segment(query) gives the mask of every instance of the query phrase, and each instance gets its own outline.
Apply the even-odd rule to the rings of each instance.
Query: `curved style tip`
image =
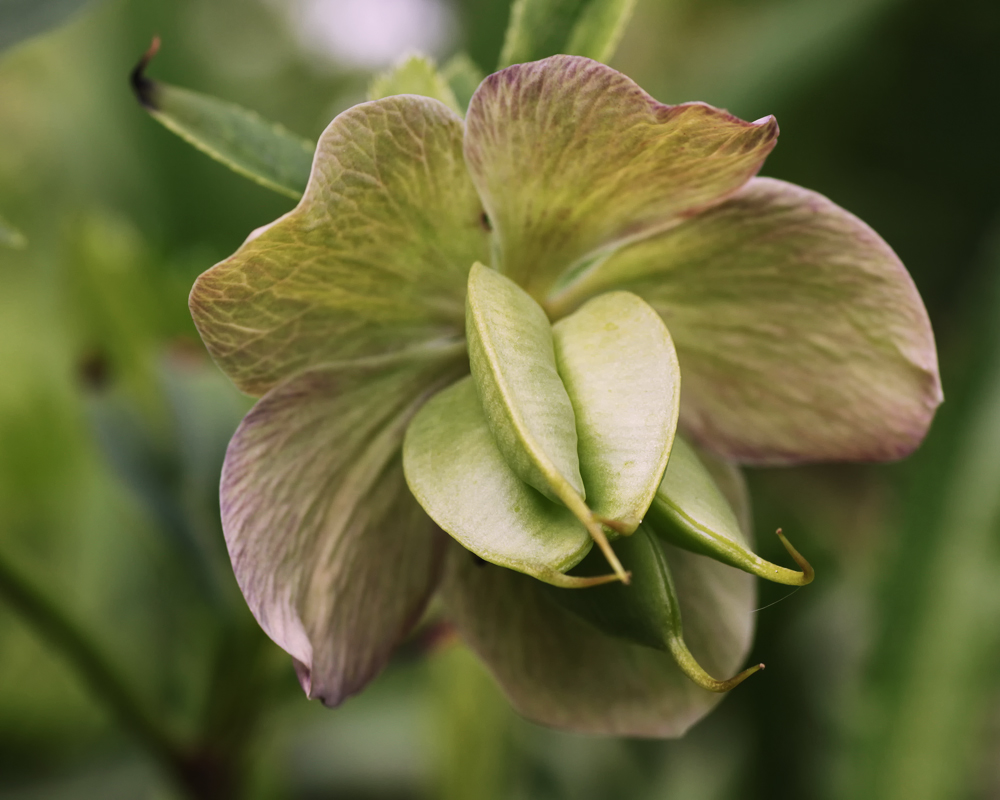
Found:
[[[157,83],[145,75],[145,71],[151,61],[159,51],[161,42],[159,35],[153,37],[150,45],[130,74],[130,85],[138,101],[147,111],[158,111],[155,99]]]
[[[670,652],[679,667],[685,675],[701,688],[718,693],[726,693],[737,686],[753,674],[764,669],[765,665],[761,663],[748,668],[728,680],[718,680],[709,675],[694,658],[681,637],[677,636],[670,639],[667,644]]]
[[[614,571],[615,575],[624,585],[629,585],[631,580],[631,573],[625,570],[613,550],[604,532],[602,525],[594,518],[587,526],[588,530],[595,542],[600,548],[608,563]]]
[[[601,520],[592,511],[580,495],[571,489],[558,494],[561,500],[585,527],[593,540],[601,550],[610,566],[621,581],[627,586],[630,582],[630,576],[624,569],[610,545]]]
[[[726,681],[717,682],[720,687],[712,691],[725,692],[734,688],[756,672],[764,670],[765,666],[762,662],[744,670],[734,677]]]
[[[811,565],[792,545],[784,535],[780,527],[776,533],[786,550],[799,567],[801,571],[801,576],[799,582],[791,585],[805,586],[812,582],[815,577],[815,572]]]
[[[810,564],[791,544],[783,534],[781,528],[775,532],[789,554],[802,571],[798,571],[777,565],[750,553],[749,559],[729,563],[761,578],[780,584],[800,587],[807,585],[813,581],[815,576],[814,570]]]
[[[622,536],[630,536],[635,532],[636,524],[630,525],[625,522],[604,517],[595,517],[602,525],[614,531]]]
[[[615,582],[620,580],[627,585],[630,581],[632,572],[624,572],[624,579],[616,573],[612,573],[596,576],[574,576],[557,573],[551,576],[547,576],[541,580],[559,588],[574,589],[583,589]]]

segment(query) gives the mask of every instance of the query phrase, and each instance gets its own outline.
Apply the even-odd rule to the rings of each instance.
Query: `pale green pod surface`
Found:
[[[667,465],[677,423],[680,394],[680,371],[670,334],[659,315],[636,295],[626,292],[610,292],[594,299],[553,327],[557,366],[575,411],[581,474],[595,515],[619,533],[630,534],[636,529],[653,499]]]
[[[569,493],[585,498],[577,449],[578,444],[574,409],[557,369],[554,350],[552,328],[544,311],[529,295],[509,279],[477,262],[469,273],[466,307],[466,331],[471,369],[488,425],[505,460],[519,478],[551,499],[567,503]]]
[[[410,94],[433,98],[443,103],[456,113],[463,113],[447,80],[438,70],[433,60],[423,55],[415,54],[406,57],[392,68],[376,77],[371,83],[368,94],[369,100],[376,100],[395,95]]]
[[[561,573],[581,561],[593,544],[587,530],[565,506],[552,502],[518,478],[500,452],[490,431],[472,379],[467,377],[433,397],[416,415],[406,434],[403,453],[404,470],[410,490],[432,519],[466,548],[487,561],[525,573],[548,582],[565,585]]]
[[[679,436],[674,439],[673,449],[666,472],[647,514],[646,523],[662,540],[676,546],[714,559],[771,581],[793,585],[802,585],[812,580],[812,570],[783,538],[786,547],[803,569],[800,573],[767,562],[753,552],[733,510],[711,474],[692,447]]]

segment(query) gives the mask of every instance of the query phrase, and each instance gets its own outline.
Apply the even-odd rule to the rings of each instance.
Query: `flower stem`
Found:
[[[0,555],[0,596],[30,625],[44,637],[51,646],[61,652],[90,688],[94,695],[108,707],[123,727],[127,728],[153,756],[166,766],[170,773],[184,783],[190,760],[188,752],[158,724],[123,678],[98,649],[61,609]]]

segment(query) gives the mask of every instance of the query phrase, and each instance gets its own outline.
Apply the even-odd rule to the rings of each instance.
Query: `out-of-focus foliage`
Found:
[[[218,526],[217,481],[224,447],[249,403],[220,376],[198,345],[185,302],[194,276],[235,249],[250,231],[290,209],[293,202],[231,173],[151,121],[132,98],[126,76],[154,33],[163,37],[156,77],[242,105],[314,141],[335,113],[363,99],[372,74],[303,47],[295,21],[303,9],[326,6],[330,20],[345,27],[361,5],[391,13],[390,0],[109,0],[90,4],[61,28],[0,54],[0,213],[28,240],[25,249],[0,248],[0,553],[87,633],[176,740],[225,764],[251,797],[658,799],[992,798],[1000,795],[1000,478],[997,474],[998,257],[1000,154],[993,141],[1000,124],[1000,7],[990,0],[639,0],[613,63],[664,102],[705,100],[750,120],[775,113],[783,133],[763,173],[816,189],[868,221],[890,242],[913,274],[935,322],[947,400],[923,449],[898,467],[830,466],[750,473],[763,557],[785,558],[770,531],[781,525],[817,568],[816,583],[800,590],[762,584],[753,661],[767,661],[768,670],[740,687],[683,739],[669,742],[581,738],[543,730],[515,717],[476,661],[426,627],[367,693],[332,713],[304,700],[285,656],[259,633],[236,589]],[[107,710],[49,640],[0,603],[0,798],[176,797],[178,784]],[[447,60],[462,48],[487,73],[498,61],[509,11],[506,0],[423,1],[451,18],[453,38],[434,54],[462,105],[468,100]],[[1,13],[44,4],[0,2]]]
[[[0,218],[0,246],[15,249],[23,249],[27,244],[26,239],[22,233],[8,223],[2,218]]]
[[[557,54],[579,55],[605,62],[612,57],[635,7],[635,0],[514,0],[511,5],[510,18],[499,63],[500,67],[536,60]]]
[[[132,87],[140,104],[159,122],[198,149],[242,175],[295,200],[301,197],[308,181],[315,144],[291,133],[278,124],[268,122],[252,111],[216,98],[149,78],[145,73],[146,67],[159,48],[159,41],[157,37],[131,76]]]
[[[89,0],[0,0],[0,50],[57,25],[85,4]]]

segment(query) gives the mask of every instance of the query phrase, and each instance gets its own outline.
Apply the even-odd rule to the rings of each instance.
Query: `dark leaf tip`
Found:
[[[146,109],[150,111],[158,110],[155,100],[157,83],[145,75],[145,71],[151,61],[157,53],[160,47],[160,36],[154,36],[150,45],[130,74],[130,84],[139,103]]]

